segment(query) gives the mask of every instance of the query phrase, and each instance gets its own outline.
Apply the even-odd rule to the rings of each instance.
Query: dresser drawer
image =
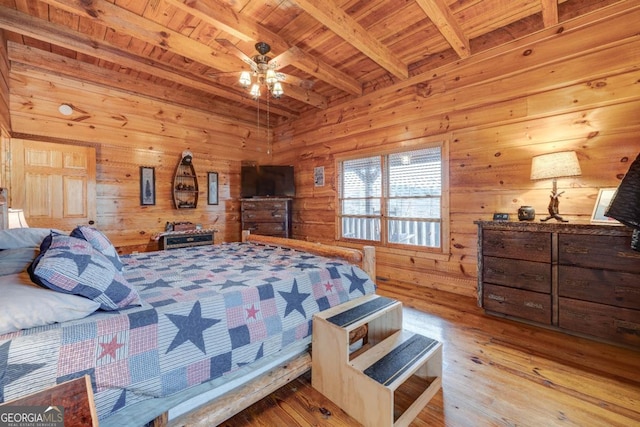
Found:
[[[640,346],[640,310],[635,310],[610,306],[596,303],[576,300],[559,297],[559,327],[566,330],[582,333],[615,342],[635,346]]]
[[[612,305],[613,306],[640,309],[640,274],[567,266],[559,266],[558,294],[562,297],[566,297]]]
[[[551,313],[551,295],[489,284],[484,283],[483,296],[483,308],[486,310],[504,314],[540,323],[550,325],[552,320]]]
[[[484,255],[541,262],[551,262],[551,234],[542,232],[519,232],[495,230],[487,230],[483,231],[482,250]]]
[[[544,293],[551,293],[551,265],[547,263],[543,263],[528,261],[486,256],[483,259],[483,278],[485,282],[516,288]]]
[[[287,237],[287,224],[282,222],[244,222],[242,227],[246,230],[249,230],[253,233],[263,235],[273,236],[280,237]]]
[[[640,252],[633,251],[630,247],[630,237],[620,236],[581,235],[559,234],[558,239],[558,260],[560,264],[595,268],[636,273],[640,273]]]
[[[246,210],[242,212],[242,220],[245,222],[257,221],[264,222],[283,222],[288,218],[287,211],[283,209],[272,209],[270,210]]]
[[[242,211],[257,210],[281,210],[286,212],[288,205],[288,200],[263,200],[256,201],[242,201]]]

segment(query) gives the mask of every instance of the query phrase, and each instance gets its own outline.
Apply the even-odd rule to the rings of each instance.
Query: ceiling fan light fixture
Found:
[[[284,91],[280,82],[276,81],[273,85],[271,92],[272,96],[277,99],[281,97],[284,93]]]
[[[255,83],[251,86],[250,95],[254,98],[259,98],[261,94],[260,92],[260,88],[259,84]]]
[[[269,69],[266,71],[266,75],[265,80],[267,85],[272,86],[276,83],[278,82],[278,80],[275,72],[273,69]]]
[[[251,73],[248,71],[242,71],[240,75],[239,84],[244,88],[246,88],[250,86],[252,82],[251,79]]]

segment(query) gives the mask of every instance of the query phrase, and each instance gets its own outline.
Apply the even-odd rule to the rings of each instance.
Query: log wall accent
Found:
[[[494,212],[508,212],[516,220],[518,206],[534,205],[540,219],[546,213],[552,181],[533,182],[529,179],[531,159],[534,155],[561,150],[577,150],[582,169],[582,176],[559,180],[559,188],[567,191],[561,196],[560,209],[562,215],[574,222],[589,222],[599,188],[616,187],[640,149],[640,40],[631,21],[640,19],[640,11],[636,8],[632,18],[623,13],[583,18],[550,28],[526,38],[435,70],[428,81],[409,80],[371,95],[304,117],[278,128],[276,133],[275,158],[279,163],[296,165],[296,198],[293,205],[293,233],[296,238],[333,244],[336,226],[336,194],[335,157],[362,150],[400,148],[410,141],[427,136],[449,140],[450,234],[451,256],[443,260],[420,251],[377,248],[377,274],[379,282],[389,280],[412,283],[471,296],[475,295],[477,272],[476,228],[472,221],[491,219]],[[313,168],[325,167],[325,187],[314,187]]]

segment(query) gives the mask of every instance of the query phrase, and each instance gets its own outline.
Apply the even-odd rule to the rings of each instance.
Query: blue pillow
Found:
[[[71,232],[71,236],[88,241],[96,250],[113,262],[113,263],[118,270],[121,270],[123,265],[115,248],[108,238],[100,231],[94,228],[86,226],[78,226]]]
[[[140,305],[140,299],[138,293],[131,286],[112,262],[99,252],[95,250],[88,241],[69,236],[52,234],[41,244],[41,252],[28,269],[30,276],[34,282],[44,287],[64,293],[79,295],[86,297],[100,304],[100,308],[104,310],[115,310],[132,305]]]

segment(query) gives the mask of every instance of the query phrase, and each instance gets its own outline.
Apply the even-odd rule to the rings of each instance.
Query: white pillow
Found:
[[[17,249],[10,249],[0,250],[0,276],[19,273],[27,270],[29,266],[39,253],[39,250],[35,248],[21,248]]]
[[[24,273],[0,276],[0,335],[33,327],[83,318],[97,310],[101,304],[84,297],[62,293],[39,287],[32,282],[28,273]]]
[[[62,232],[57,230],[46,228],[16,228],[10,229],[0,230],[0,249],[36,248],[39,248],[42,242],[52,231],[61,234]]]

